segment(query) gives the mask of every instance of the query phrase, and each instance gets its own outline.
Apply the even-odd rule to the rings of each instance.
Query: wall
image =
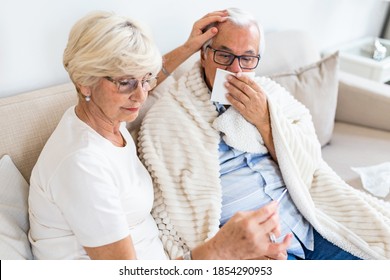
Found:
[[[385,2],[378,0],[243,0],[236,1],[230,0],[155,0],[141,1],[119,0],[33,0],[0,0],[0,97],[14,95],[23,92],[70,81],[62,65],[62,53],[65,47],[69,31],[74,22],[88,12],[94,10],[108,10],[134,17],[149,25],[155,37],[157,43],[163,53],[172,49],[179,44],[185,41],[192,27],[192,23],[206,13],[214,10],[235,6],[251,10],[259,19],[266,31],[273,31],[287,29],[304,29],[311,33],[321,50],[347,41],[365,36],[378,36],[385,16]]]

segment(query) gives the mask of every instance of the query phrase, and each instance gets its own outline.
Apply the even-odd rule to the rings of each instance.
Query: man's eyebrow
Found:
[[[223,45],[221,46],[217,49],[228,52],[233,53],[233,51],[229,48],[226,46]],[[252,50],[248,50],[244,52],[245,54],[252,55],[256,55],[258,54],[254,51]]]

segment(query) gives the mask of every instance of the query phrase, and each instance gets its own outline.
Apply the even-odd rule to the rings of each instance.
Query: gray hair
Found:
[[[259,32],[260,37],[259,40],[260,40],[259,45],[259,52],[260,56],[262,56],[264,52],[265,46],[265,40],[264,33],[262,25],[258,23],[258,22],[253,15],[241,9],[237,8],[228,8],[227,10],[228,14],[227,21],[231,22],[237,26],[244,27],[252,26],[252,25],[256,26]],[[205,51],[207,47],[211,45],[213,41],[213,38],[209,39],[211,40],[206,41],[202,47],[203,51]],[[207,26],[204,31],[206,31],[213,27],[217,27],[219,23],[218,22],[214,22]]]
[[[71,79],[78,89],[78,85],[89,86],[94,86],[100,78],[107,76],[119,76],[130,75],[136,77],[142,76],[149,72],[156,74],[160,71],[162,63],[162,57],[151,37],[146,30],[141,24],[129,18],[117,15],[107,12],[101,12],[97,11],[87,15],[79,20],[73,27],[69,35],[68,43],[64,52],[63,59],[63,64]]]

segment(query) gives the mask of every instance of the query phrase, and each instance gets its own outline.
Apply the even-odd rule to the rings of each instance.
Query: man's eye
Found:
[[[225,54],[221,53],[220,55],[219,53],[219,57],[224,58],[229,58],[232,56],[229,54]]]
[[[242,60],[246,62],[250,62],[254,59],[251,57],[241,57],[241,61]]]

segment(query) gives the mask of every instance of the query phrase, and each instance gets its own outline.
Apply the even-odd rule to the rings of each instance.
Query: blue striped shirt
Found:
[[[222,227],[237,211],[250,210],[255,210],[278,198],[286,188],[279,169],[278,165],[274,162],[269,153],[261,154],[246,153],[235,149],[227,145],[221,137],[219,148],[220,174],[222,189],[222,212],[220,222]],[[282,241],[285,235],[291,231],[294,235],[291,244],[287,251],[303,259],[304,255],[302,244],[309,250],[313,250],[314,246],[313,234],[313,230],[310,224],[301,215],[287,192],[280,202],[279,211],[281,230],[281,235],[277,241]],[[224,107],[216,103],[217,110],[222,114],[224,111]]]

